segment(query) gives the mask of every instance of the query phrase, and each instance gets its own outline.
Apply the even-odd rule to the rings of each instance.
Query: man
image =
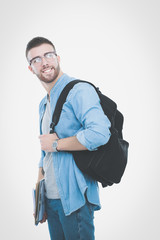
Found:
[[[45,38],[40,37],[36,37],[29,42],[26,49],[26,55],[29,65],[29,70],[38,77],[42,85],[47,92],[47,96],[44,97],[39,106],[40,124],[40,137],[39,135],[42,156],[39,165],[38,181],[45,177],[46,199],[46,212],[43,218],[42,222],[48,221],[50,236],[52,240],[60,240],[64,239],[71,240],[76,240],[81,239],[90,240],[94,240],[94,225],[93,221],[94,215],[94,210],[100,210],[100,205],[98,187],[97,182],[79,170],[75,163],[72,154],[68,151],[85,150],[95,151],[98,147],[107,143],[110,136],[110,122],[103,112],[101,107],[99,98],[95,90],[90,84],[84,83],[79,83],[75,85],[68,95],[62,110],[59,122],[55,128],[55,133],[49,135],[50,129],[50,125],[57,100],[64,87],[74,79],[63,73],[60,67],[60,59],[52,42]]]

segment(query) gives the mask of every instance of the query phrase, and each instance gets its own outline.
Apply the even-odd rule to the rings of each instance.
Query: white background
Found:
[[[119,109],[125,116],[124,129],[124,138],[130,142],[128,166],[120,184],[104,189],[100,188],[102,210],[95,214],[96,240],[156,240],[160,239],[160,215],[159,172],[160,166],[159,161],[160,157],[159,150],[159,127],[160,117],[158,103],[159,99],[160,61],[160,2],[155,0],[78,0],[50,0],[42,1],[36,0],[32,1],[8,0],[1,5],[0,14],[0,27],[1,31],[0,44],[1,63],[0,80],[1,85],[0,90],[0,144],[1,150],[0,159],[1,163],[0,186],[0,239],[6,240],[13,239],[49,239],[47,224],[40,225],[35,228],[32,213],[32,188],[37,180],[38,164],[40,156],[40,147],[38,139],[39,132],[38,119],[38,105],[45,92],[38,80],[32,73],[28,71],[25,56],[26,45],[33,37],[40,36],[46,37],[53,41],[61,58],[61,66],[63,71],[72,76],[93,82],[107,95],[116,101]]]

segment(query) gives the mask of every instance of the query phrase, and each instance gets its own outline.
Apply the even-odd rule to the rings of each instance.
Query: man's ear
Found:
[[[57,55],[58,62],[60,63],[60,57],[61,56]]]
[[[35,73],[30,65],[29,64],[28,68],[34,75]]]

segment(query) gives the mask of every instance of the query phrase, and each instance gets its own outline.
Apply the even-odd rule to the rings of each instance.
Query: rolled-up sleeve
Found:
[[[79,83],[74,86],[74,87],[70,96],[70,103],[77,118],[80,122],[82,126],[81,130],[76,134],[76,136],[79,142],[83,145],[89,150],[92,151],[98,149],[96,148],[107,143],[109,139],[111,134],[109,129],[111,125],[111,124],[107,116],[105,115],[101,106],[99,97],[95,90],[90,84],[84,83]]]

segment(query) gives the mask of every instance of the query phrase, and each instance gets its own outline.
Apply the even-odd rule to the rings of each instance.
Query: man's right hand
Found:
[[[43,219],[39,222],[42,223],[46,222],[47,218],[47,213],[45,212],[43,216]]]

